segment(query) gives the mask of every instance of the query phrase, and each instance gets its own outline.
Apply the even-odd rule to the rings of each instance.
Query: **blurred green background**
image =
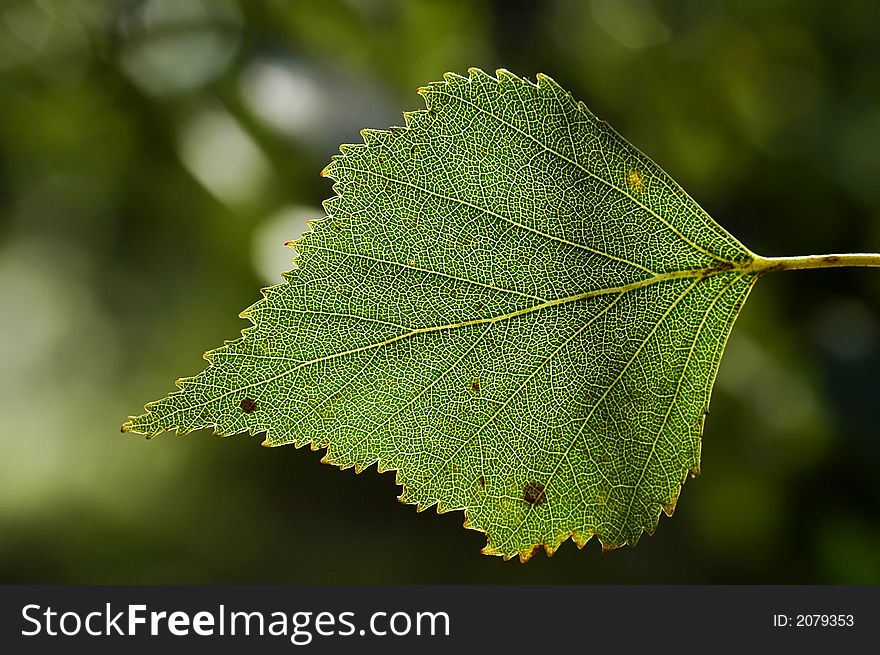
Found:
[[[702,476],[686,484],[676,515],[638,545],[601,556],[595,542],[582,551],[567,543],[551,560],[540,554],[525,566],[479,555],[484,537],[461,528],[462,514],[434,515],[397,504],[393,474],[339,472],[308,450],[258,448],[258,437],[164,436],[149,442],[118,432],[124,418],[172,389],[174,378],[202,370],[201,354],[246,327],[236,315],[290,264],[284,241],[298,236],[332,190],[318,174],[340,143],[359,141],[358,129],[403,123],[399,112],[423,106],[414,89],[450,70],[508,68],[524,76],[547,72],[658,162],[722,224],[761,255],[880,250],[880,2],[573,0],[534,2],[140,0],[1,0],[0,5],[0,475],[0,583],[554,582],[880,583],[880,441],[877,413],[880,367],[880,270],[841,270],[775,274],[759,283],[733,334],[719,374],[704,440]]]

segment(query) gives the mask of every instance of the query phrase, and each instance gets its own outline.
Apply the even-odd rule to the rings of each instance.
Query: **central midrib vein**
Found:
[[[591,298],[611,294],[623,294],[655,284],[687,278],[704,278],[727,273],[732,273],[760,275],[761,271],[756,268],[757,260],[733,265],[720,265],[716,267],[675,271],[660,274],[624,285],[582,292],[574,295],[547,301],[505,314],[455,323],[415,329],[379,342],[301,362],[268,378],[230,390],[206,401],[180,409],[192,409],[210,404],[228,396],[273,382],[307,366],[387,346],[403,340],[425,334],[504,321],[552,307],[577,302]],[[237,353],[227,353],[228,357]],[[256,357],[249,354],[241,356]]]

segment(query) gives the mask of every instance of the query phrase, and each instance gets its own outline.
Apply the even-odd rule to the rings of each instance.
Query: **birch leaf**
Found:
[[[501,69],[495,78],[473,68],[468,78],[450,74],[420,90],[428,109],[404,114],[406,127],[363,131],[364,144],[345,145],[323,173],[335,180],[335,196],[324,203],[327,216],[293,245],[298,255],[283,284],[263,290],[264,298],[240,314],[253,323],[240,338],[206,354],[207,370],[177,382],[179,389],[127,422],[122,430],[150,435],[212,427],[220,434],[265,433],[265,446],[304,445],[327,450],[323,460],[343,468],[396,470],[404,502],[440,511],[465,510],[465,526],[487,533],[485,553],[527,559],[541,547],[550,555],[569,536],[581,547],[595,534],[605,549],[636,543],[643,532],[654,532],[661,510],[671,515],[686,476],[699,470],[701,437],[715,375],[731,327],[758,276],[757,257],[710,218],[666,173],[545,75],[534,84]]]

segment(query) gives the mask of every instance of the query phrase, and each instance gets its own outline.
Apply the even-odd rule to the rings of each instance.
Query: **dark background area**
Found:
[[[284,240],[296,238],[332,190],[318,174],[340,143],[359,142],[358,129],[402,124],[401,111],[423,107],[415,87],[470,66],[552,76],[658,163],[733,234],[761,255],[880,251],[880,4],[874,2],[571,0],[531,2],[136,0],[3,0],[0,9],[0,583],[614,582],[880,583],[880,440],[876,418],[880,361],[880,270],[833,270],[775,274],[759,282],[735,329],[722,363],[704,436],[702,476],[686,484],[674,519],[662,518],[656,535],[602,557],[593,541],[582,551],[566,543],[551,560],[540,554],[526,565],[479,555],[484,536],[461,528],[461,512],[439,516],[397,504],[393,474],[339,472],[307,449],[262,449],[258,437],[163,436],[152,441],[118,433],[126,416],[173,389],[173,379],[202,370],[200,355],[246,327],[236,316],[291,264]]]

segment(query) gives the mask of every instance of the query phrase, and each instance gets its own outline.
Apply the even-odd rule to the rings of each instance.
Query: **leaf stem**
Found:
[[[880,267],[880,254],[872,253],[856,253],[854,254],[836,254],[783,257],[756,257],[755,264],[758,273],[775,271],[846,267]]]

